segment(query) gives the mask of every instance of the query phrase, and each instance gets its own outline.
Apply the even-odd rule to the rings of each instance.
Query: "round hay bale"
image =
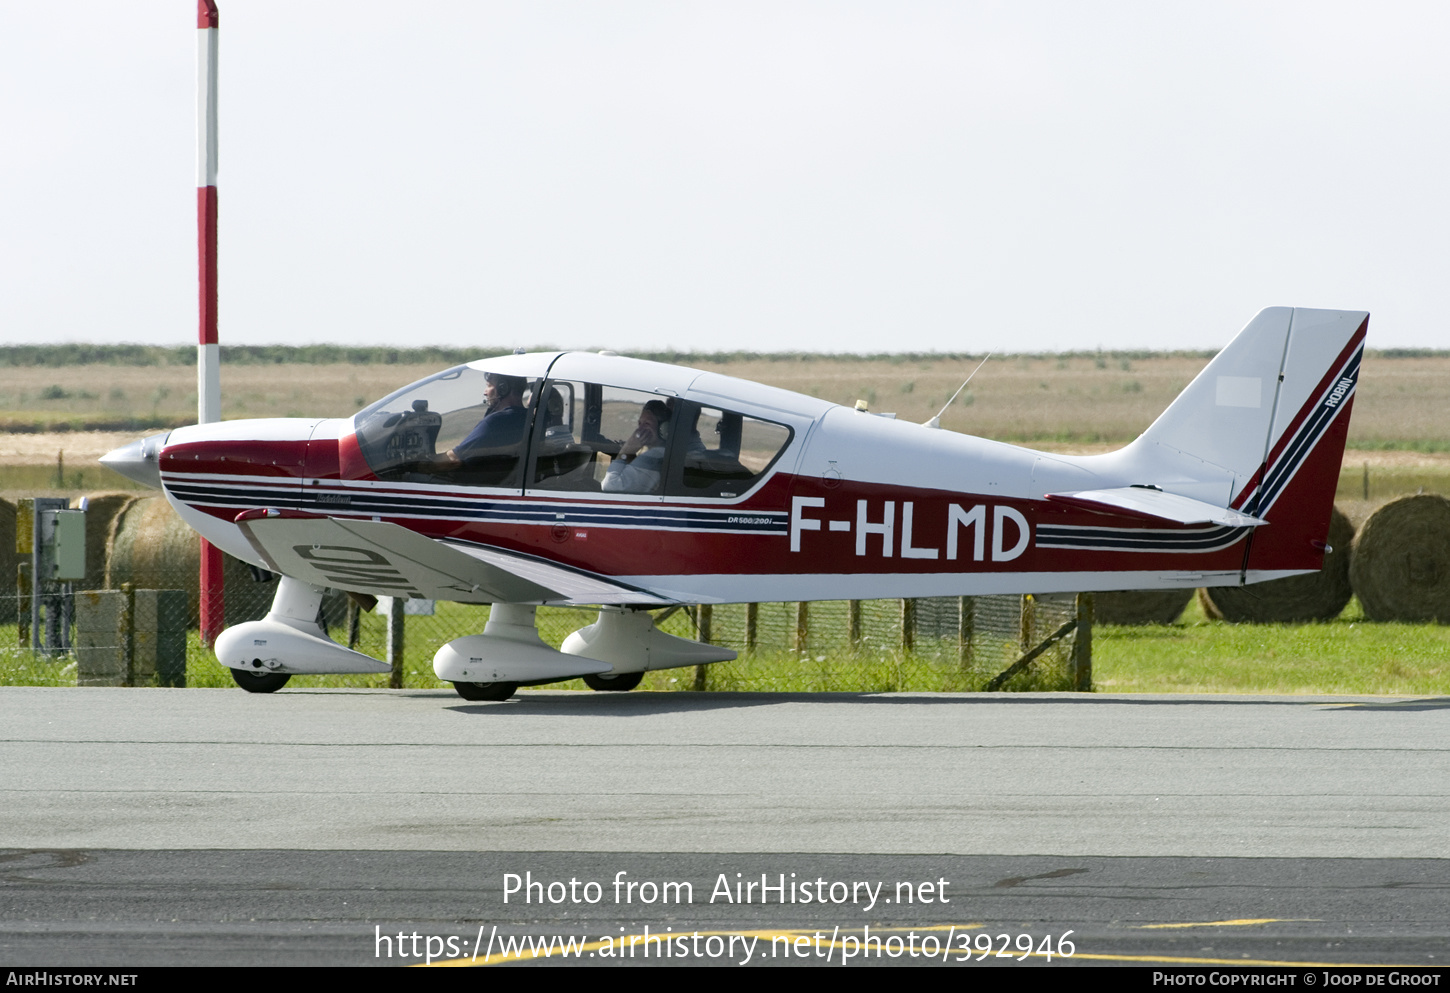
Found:
[[[1241,587],[1222,587],[1206,588],[1199,591],[1200,602],[1207,617],[1234,622],[1265,623],[1294,623],[1329,620],[1340,615],[1352,596],[1350,576],[1355,529],[1348,517],[1335,508],[1332,513],[1327,540],[1331,548],[1320,571]]]
[[[137,589],[182,589],[188,593],[188,626],[195,627],[199,625],[200,559],[200,536],[185,523],[162,496],[136,498],[117,511],[111,524],[104,576],[106,588],[116,588],[128,581]],[[247,564],[229,555],[223,555],[224,623],[228,626],[266,616],[277,588],[276,577],[259,584]],[[323,602],[327,625],[335,628],[346,621],[346,601],[342,594],[334,592]]]
[[[1172,589],[1168,590],[1150,590],[1103,592],[1094,594],[1094,623],[1119,625],[1171,624],[1176,622],[1193,595],[1193,589]]]
[[[138,589],[182,589],[188,593],[188,625],[196,626],[199,585],[200,546],[198,535],[180,519],[163,496],[140,497],[125,507],[115,518],[110,538],[105,577],[106,587],[115,589],[128,582]]]
[[[1349,577],[1366,615],[1370,620],[1450,623],[1450,499],[1428,494],[1406,497],[1383,506],[1368,518],[1356,541]]]
[[[71,508],[79,508],[82,499],[87,501],[85,531],[86,576],[77,588],[88,590],[97,590],[105,587],[107,548],[115,518],[139,496],[133,492],[108,491],[92,493],[72,499]]]
[[[15,504],[0,498],[0,623],[13,623],[17,616],[17,594],[16,509]]]

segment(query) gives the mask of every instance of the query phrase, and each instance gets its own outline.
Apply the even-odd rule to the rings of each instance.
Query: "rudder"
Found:
[[[1250,574],[1321,568],[1364,347],[1368,317],[1366,312],[1296,310],[1289,338],[1284,381],[1281,385],[1269,447],[1260,476],[1237,497],[1246,511],[1266,519],[1270,525],[1255,530],[1246,553],[1243,580],[1250,582],[1258,578]]]

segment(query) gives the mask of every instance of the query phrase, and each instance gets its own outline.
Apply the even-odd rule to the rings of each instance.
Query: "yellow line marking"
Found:
[[[1027,957],[1051,959],[1078,959],[1109,962],[1268,967],[1349,969],[1354,968],[1380,968],[1413,969],[1430,967],[1422,964],[1362,963],[1193,957],[1160,955],[1134,955],[1076,952],[1072,956],[1034,951],[1029,953],[1000,956],[1021,961]],[[532,947],[507,955],[499,953],[419,964],[413,968],[482,966],[547,958],[564,953],[564,949],[551,942],[545,949],[539,951]],[[823,933],[823,928],[799,929],[658,932],[650,934],[649,938],[668,942],[680,937],[726,937],[733,936],[763,938],[773,943],[778,938],[790,941],[798,937]],[[606,947],[623,949],[623,942],[629,939],[644,940],[643,933],[575,945],[568,953],[577,959]],[[871,929],[882,934],[950,930],[968,931],[982,929],[985,924],[971,924]],[[954,964],[968,964],[968,957],[981,956],[981,950],[954,948],[948,951],[945,961]],[[1211,922],[1207,926],[1238,924],[1267,923],[1277,919]],[[826,947],[844,950],[845,940],[823,942]],[[1156,925],[1147,927],[1202,926],[1188,924],[1184,925]],[[611,957],[632,959],[638,956],[620,954]],[[984,957],[999,957],[990,949]],[[943,957],[939,950],[932,958]],[[858,938],[853,932],[846,937]],[[972,958],[973,964],[982,958]]]
[[[1169,923],[1139,926],[1139,929],[1175,929],[1201,927],[1241,926],[1248,926],[1282,922],[1316,922],[1322,919],[1282,919],[1264,918],[1262,919],[1237,919],[1207,922],[1201,922]]]

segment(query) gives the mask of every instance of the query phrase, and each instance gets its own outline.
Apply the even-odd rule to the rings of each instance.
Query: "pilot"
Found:
[[[611,461],[601,486],[604,492],[637,493],[653,493],[659,489],[667,446],[667,434],[672,411],[661,400],[650,400],[643,407],[638,417],[637,428],[622,445],[619,455]]]
[[[487,372],[485,396],[486,414],[463,440],[436,459],[432,467],[436,471],[448,471],[458,468],[470,459],[489,454],[506,452],[517,448],[524,435],[528,414],[522,403],[526,382],[523,378]]]

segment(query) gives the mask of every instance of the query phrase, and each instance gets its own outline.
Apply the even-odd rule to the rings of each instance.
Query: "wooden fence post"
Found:
[[[361,609],[360,604],[350,596],[347,601],[347,626],[348,630],[347,647],[356,650],[360,637],[360,622]]]
[[[808,617],[808,603],[803,601],[797,604],[795,647],[797,653],[803,655],[808,653],[809,622]]]
[[[759,603],[748,603],[746,607],[745,634],[745,651],[750,652],[755,651],[757,643],[758,617]]]
[[[1020,617],[1020,631],[1019,642],[1021,651],[1026,652],[1030,650],[1035,643],[1036,614],[1034,597],[1029,593],[1021,596]]]
[[[859,650],[863,642],[862,633],[861,600],[849,600],[848,605],[848,639],[852,650]]]
[[[389,687],[399,689],[404,688],[404,654],[405,644],[404,597],[392,597],[387,617],[387,660],[391,667]]]
[[[16,614],[18,633],[18,647],[27,650],[30,646],[30,622],[31,614],[30,601],[32,585],[30,556],[27,549],[25,557],[17,562],[16,589]]]
[[[135,610],[134,585],[129,582],[122,582],[121,587],[122,598],[120,610],[119,627],[122,633],[120,645],[120,671],[125,674],[122,686],[134,686],[135,622]]]
[[[700,643],[711,643],[713,614],[713,606],[709,604],[700,604],[696,609],[697,638]],[[706,665],[700,664],[695,667],[692,688],[696,691],[705,691],[707,686]]]
[[[911,598],[901,599],[901,636],[900,641],[903,654],[910,653],[914,650],[916,619],[916,600]]]
[[[1079,593],[1076,598],[1077,624],[1071,658],[1072,690],[1080,692],[1092,692],[1092,629],[1094,622],[1094,595],[1090,593]]]
[[[960,663],[963,668],[969,668],[972,662],[975,613],[975,604],[973,598],[964,596],[959,598],[958,646]]]

